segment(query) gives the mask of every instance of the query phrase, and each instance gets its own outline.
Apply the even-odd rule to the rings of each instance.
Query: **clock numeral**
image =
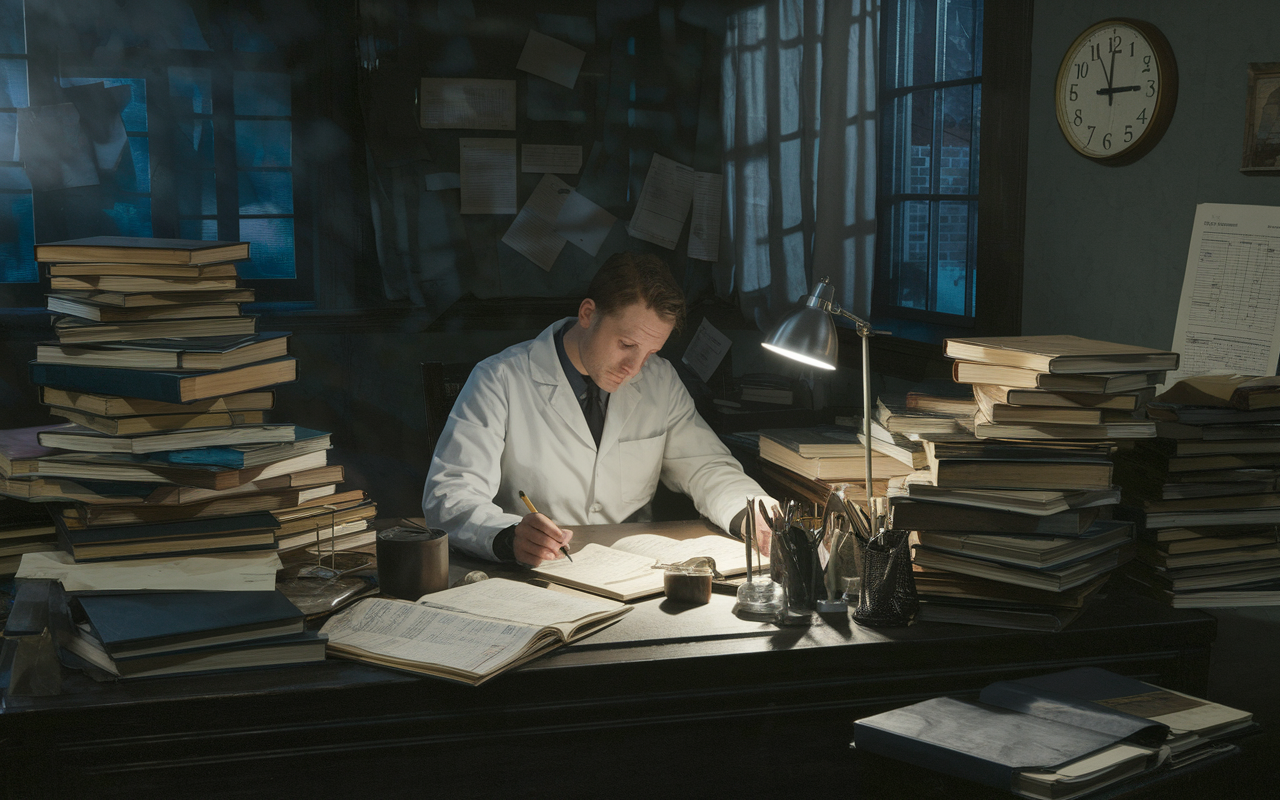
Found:
[[[1155,95],[1155,80],[1147,80],[1148,88],[1146,94],[1147,97],[1151,97]]]
[[[1087,129],[1089,133],[1085,143],[1085,147],[1088,147],[1091,142],[1094,133],[1096,129],[1096,126],[1089,125]]]
[[[1074,113],[1073,124],[1079,126],[1083,123],[1082,117],[1082,113],[1081,109],[1077,108]]]
[[[1090,61],[1101,61],[1101,43],[1095,43],[1090,46]]]
[[[1077,79],[1081,79],[1087,76],[1088,72],[1088,62],[1078,62],[1074,65]]]
[[[1122,43],[1122,37],[1118,35],[1109,38],[1109,53],[1118,53],[1121,51]]]
[[[1141,112],[1136,118],[1137,120],[1141,122],[1145,125],[1147,121],[1147,109],[1144,107]]]
[[[1069,89],[1069,101],[1078,101],[1078,93],[1076,89],[1077,85],[1078,84],[1072,83]]]
[[[1103,136],[1102,141],[1102,145],[1104,150],[1109,150],[1111,147],[1111,135],[1113,135],[1109,132]]]
[[[1146,55],[1143,59],[1144,68],[1140,71],[1144,73],[1150,72],[1151,62],[1151,55]]]
[[[1125,125],[1124,134],[1124,142],[1128,143],[1132,141],[1134,137],[1132,127],[1132,125]]]
[[[1132,57],[1135,55],[1135,43],[1131,41],[1130,46],[1130,52],[1129,56]]]

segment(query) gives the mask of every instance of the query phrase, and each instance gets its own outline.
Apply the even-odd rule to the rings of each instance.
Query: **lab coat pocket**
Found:
[[[650,438],[619,442],[621,488],[620,496],[630,509],[649,503],[652,498],[657,486],[661,471],[666,433]]]

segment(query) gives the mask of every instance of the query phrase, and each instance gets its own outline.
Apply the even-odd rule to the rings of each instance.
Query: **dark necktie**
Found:
[[[601,440],[605,416],[604,404],[600,389],[589,376],[584,376],[587,390],[584,412],[587,424],[598,448]]]

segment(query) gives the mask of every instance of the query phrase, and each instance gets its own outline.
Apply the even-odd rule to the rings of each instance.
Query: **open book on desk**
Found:
[[[650,523],[628,523],[613,525],[569,526],[575,533],[569,549],[574,560],[562,559],[543,563],[533,571],[549,581],[618,600],[625,601],[662,593],[664,589],[664,569],[654,569],[654,565],[677,563],[699,555],[714,558],[717,571],[726,576],[745,574],[747,568],[744,542],[721,533],[719,529],[704,521],[681,521]]]
[[[329,637],[328,651],[331,655],[475,685],[569,642],[579,639],[618,620],[630,607],[600,598],[539,587],[498,577],[426,595],[415,602],[380,597],[363,599],[328,620],[320,631]]]

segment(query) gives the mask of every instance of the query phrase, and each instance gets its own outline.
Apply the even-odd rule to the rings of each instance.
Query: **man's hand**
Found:
[[[567,529],[562,529],[542,513],[530,513],[524,517],[514,530],[513,550],[516,561],[531,567],[537,567],[543,562],[562,558],[560,548],[568,545],[574,533]]]

